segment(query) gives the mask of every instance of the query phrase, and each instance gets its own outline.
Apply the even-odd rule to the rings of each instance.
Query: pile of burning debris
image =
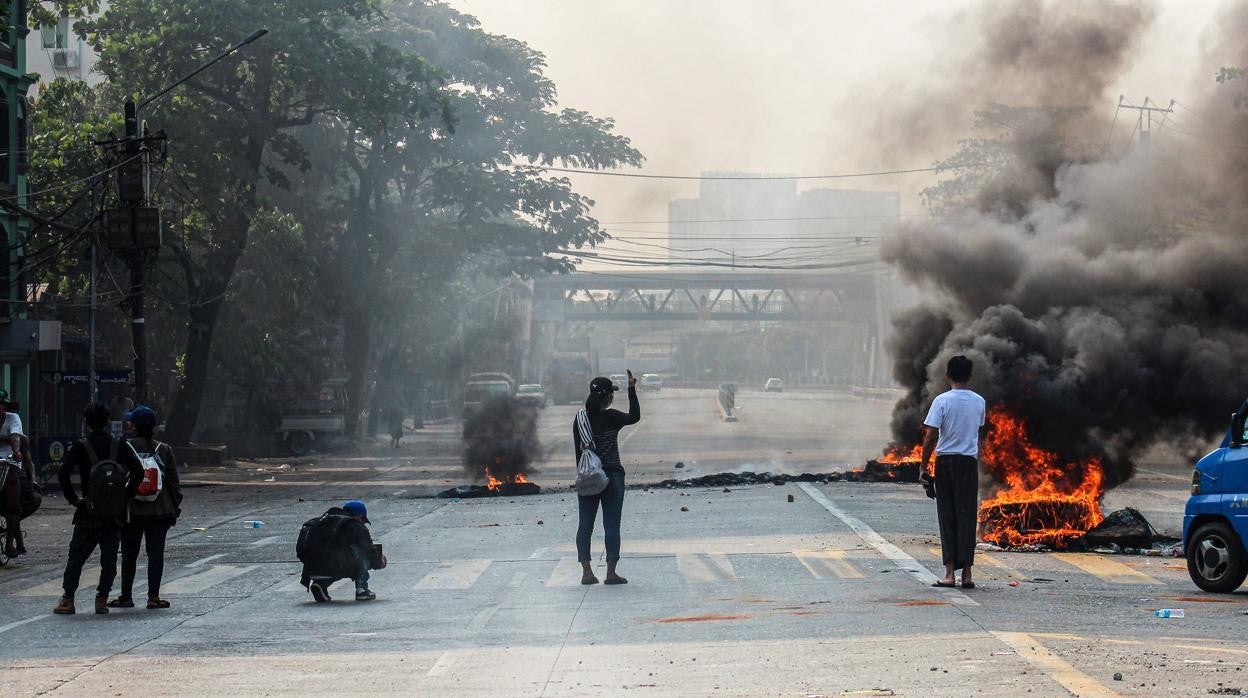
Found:
[[[1022,420],[1005,409],[993,408],[987,418],[988,430],[980,446],[980,465],[996,484],[989,496],[981,501],[978,514],[980,538],[990,545],[1010,550],[1093,549],[1113,543],[1120,549],[1142,550],[1161,540],[1137,511],[1133,513],[1150,533],[1146,536],[1139,535],[1139,524],[1130,527],[1134,532],[1127,541],[1102,540],[1095,533],[1105,519],[1099,502],[1105,490],[1103,466],[1099,458],[1065,459],[1055,452],[1038,447],[1032,441]],[[918,482],[922,446],[892,446],[881,457],[845,474],[845,481],[896,482]]]
[[[535,410],[527,409],[513,397],[503,396],[486,403],[465,419],[463,429],[463,453],[462,462],[466,473],[475,481],[485,483],[459,486],[440,492],[439,498],[467,498],[540,494],[541,487],[528,478],[532,463],[541,456],[542,449],[537,433],[537,416]]]

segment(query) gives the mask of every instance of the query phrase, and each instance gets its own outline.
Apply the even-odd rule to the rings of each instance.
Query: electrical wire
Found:
[[[677,175],[617,172],[611,171],[541,166],[535,168],[551,172],[630,178],[670,180],[709,181],[773,181],[796,180],[818,180],[869,177],[943,171],[944,167],[933,167],[850,173],[818,175],[800,175],[786,176],[782,175],[732,176],[702,175]]]
[[[39,196],[56,191],[59,191],[84,182],[88,183],[97,178],[106,175],[135,160],[141,158],[144,154],[140,153],[121,161],[102,171],[90,175],[86,178],[76,179],[64,184],[59,185],[38,191],[25,193],[25,197],[29,198]],[[23,196],[19,194],[9,197],[0,198],[0,202],[18,200]]]

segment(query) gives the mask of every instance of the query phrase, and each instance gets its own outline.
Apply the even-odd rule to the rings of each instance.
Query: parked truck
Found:
[[[1186,506],[1183,528],[1183,539],[1189,574],[1196,585],[1207,592],[1231,593],[1241,586],[1248,575],[1248,550],[1244,547],[1248,536],[1248,436],[1245,432],[1245,423],[1248,419],[1248,401],[1231,418],[1229,427],[1219,447],[1196,462],[1192,476],[1191,493]]]
[[[547,387],[550,400],[555,404],[572,404],[582,402],[588,393],[588,384],[594,378],[590,337],[578,338],[559,338],[555,344],[555,352],[548,372]]]

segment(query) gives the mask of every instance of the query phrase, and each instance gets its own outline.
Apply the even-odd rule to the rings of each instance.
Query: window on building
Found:
[[[14,48],[16,43],[14,19],[17,15],[15,11],[15,6],[19,0],[0,0],[0,62],[10,66],[15,65],[15,53]]]
[[[70,26],[68,17],[63,17],[54,25],[41,27],[42,48],[50,50],[63,49],[69,48],[69,36]]]

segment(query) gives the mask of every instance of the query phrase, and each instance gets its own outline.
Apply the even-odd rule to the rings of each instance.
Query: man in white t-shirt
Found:
[[[6,532],[5,540],[0,543],[4,545],[6,554],[10,557],[26,553],[20,527],[21,517],[21,503],[20,490],[23,477],[21,445],[22,427],[20,418],[16,412],[8,410],[15,405],[0,398],[0,460],[0,476],[0,507],[4,512]]]
[[[21,417],[15,412],[9,412],[10,408],[15,407],[13,403],[0,400],[0,457],[6,460],[17,461],[17,465],[21,466]]]
[[[22,462],[21,443],[20,437],[24,435],[22,422],[19,415],[16,411],[9,411],[14,404],[0,399],[0,459],[7,459],[15,461],[20,464]]]
[[[975,588],[972,572],[977,535],[976,531],[978,502],[978,448],[980,432],[985,423],[986,411],[985,399],[967,388],[972,375],[973,364],[967,357],[959,355],[948,360],[946,375],[952,389],[935,397],[924,423],[925,433],[922,456],[922,478],[926,481],[932,456],[935,452],[934,487],[945,574],[934,586],[956,587],[954,570],[962,570],[961,586],[965,589]]]

